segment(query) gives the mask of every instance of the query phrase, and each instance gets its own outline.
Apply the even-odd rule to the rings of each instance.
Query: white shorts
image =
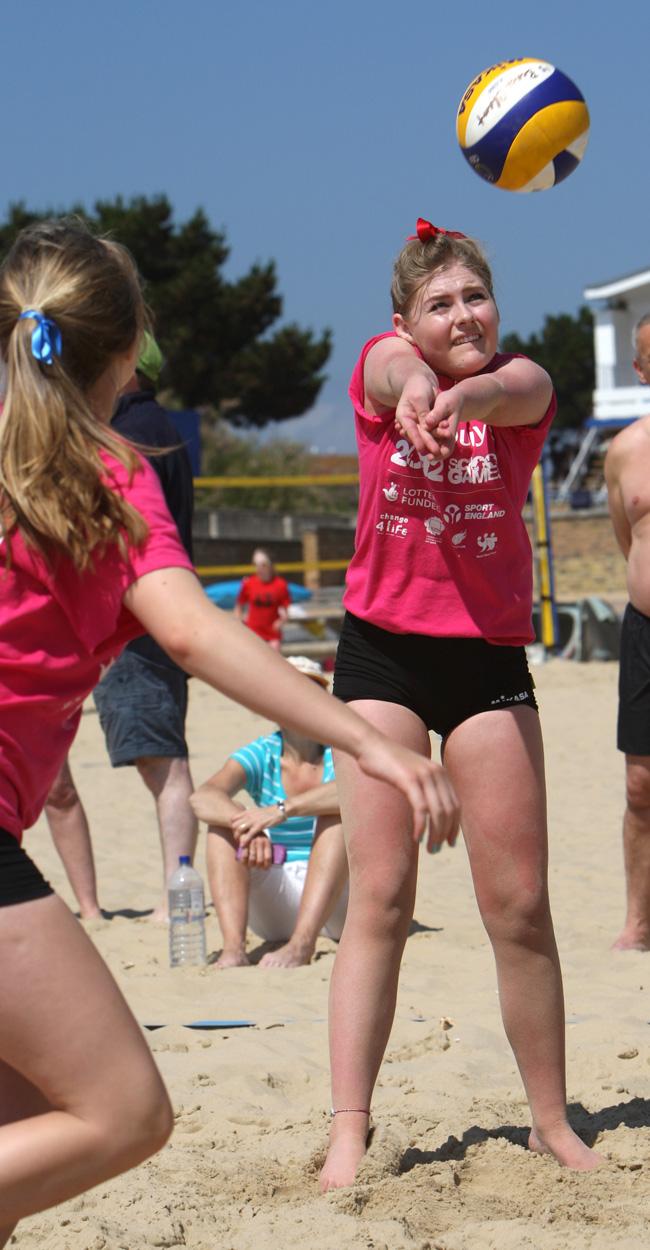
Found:
[[[256,935],[267,941],[288,941],[294,931],[308,867],[308,860],[296,860],[264,869],[254,868],[250,869],[250,886],[248,924]],[[348,897],[348,883],[346,882],[334,909],[321,931],[321,935],[336,941],[340,939],[346,916]]]

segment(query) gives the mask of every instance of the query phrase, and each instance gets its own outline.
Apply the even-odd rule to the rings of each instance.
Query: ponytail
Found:
[[[143,332],[146,314],[135,267],[128,253],[117,244],[96,238],[78,221],[48,222],[22,232],[0,269],[0,350],[4,359],[6,391],[0,421],[0,492],[5,530],[17,526],[25,540],[48,558],[58,551],[67,553],[81,571],[88,566],[95,551],[111,543],[139,545],[148,533],[144,518],[113,489],[101,452],[108,452],[133,475],[140,464],[136,452],[93,414],[87,394],[117,356],[127,353]]]

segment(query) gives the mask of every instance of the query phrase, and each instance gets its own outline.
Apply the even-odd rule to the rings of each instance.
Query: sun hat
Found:
[[[154,383],[157,383],[164,361],[162,353],[151,332],[145,331],[143,336],[141,350],[136,365],[136,371],[142,374]]]
[[[293,665],[298,671],[329,689],[329,680],[328,676],[324,671],[320,663],[305,656],[290,656],[286,657],[289,663]]]

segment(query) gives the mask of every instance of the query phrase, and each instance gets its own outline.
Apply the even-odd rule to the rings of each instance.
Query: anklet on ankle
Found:
[[[346,1108],[341,1108],[337,1110],[331,1107],[330,1115],[334,1117],[339,1114],[352,1113],[364,1114],[370,1116],[370,1109]]]

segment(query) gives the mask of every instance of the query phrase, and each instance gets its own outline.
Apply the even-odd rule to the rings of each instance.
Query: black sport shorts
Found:
[[[650,756],[650,619],[628,603],[623,617],[620,646],[619,689],[619,701],[617,735],[617,748],[629,755]]]
[[[31,901],[52,894],[53,890],[18,842],[17,838],[7,831],[0,828],[0,907]]]
[[[393,634],[346,612],[337,652],[333,693],[344,702],[367,699],[397,703],[415,712],[428,728],[444,738],[462,722],[479,713],[511,707],[526,706],[538,710],[524,646],[502,646],[490,644],[481,639],[434,637],[416,634]]]

